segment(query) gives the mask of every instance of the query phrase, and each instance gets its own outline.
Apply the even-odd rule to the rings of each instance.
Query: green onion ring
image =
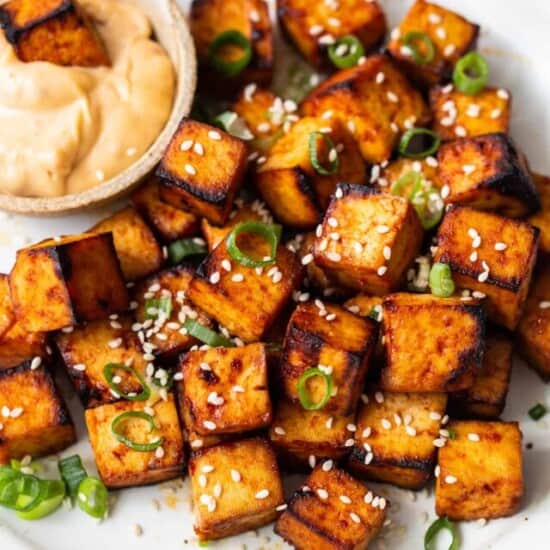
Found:
[[[155,429],[155,425],[153,417],[143,411],[127,411],[116,416],[111,423],[111,431],[117,440],[133,450],[141,452],[148,452],[153,451],[159,447],[163,441],[162,437],[151,443],[139,443],[131,440],[118,431],[118,428],[121,423],[129,419],[140,419],[146,421],[149,426],[149,434]]]
[[[67,488],[68,494],[72,497],[76,496],[80,482],[87,477],[87,473],[82,463],[81,457],[78,455],[74,455],[61,459],[58,463],[58,469],[63,480]]]
[[[455,292],[455,285],[452,278],[452,273],[449,264],[436,262],[433,265],[430,271],[429,278],[429,285],[433,295],[439,297],[449,297]]]
[[[424,550],[430,550],[432,541],[433,541],[441,529],[447,529],[450,533],[452,537],[451,543],[448,548],[448,550],[459,550],[459,542],[458,533],[455,525],[445,517],[440,517],[431,524],[425,534],[424,541]]]
[[[227,77],[235,77],[247,67],[251,61],[253,56],[251,41],[243,34],[237,30],[228,30],[217,36],[210,44],[208,54],[210,66]],[[218,55],[219,50],[229,44],[237,46],[242,49],[243,55],[238,59],[234,61],[228,61],[221,59]]]
[[[228,133],[233,136],[246,141],[252,140],[255,135],[251,132],[244,119],[236,113],[232,111],[224,111],[215,118],[215,124]]]
[[[419,184],[421,184],[421,173],[411,170],[403,175],[392,185],[391,189],[391,193],[396,195],[400,195],[403,190],[410,184],[412,185],[412,189],[416,189]]]
[[[414,128],[407,130],[402,136],[398,147],[399,153],[408,158],[419,159],[424,158],[434,154],[439,148],[441,141],[440,137],[434,132],[426,128]],[[413,139],[418,136],[429,136],[432,140],[432,144],[427,148],[421,151],[417,152],[410,151],[409,148]]]
[[[195,320],[187,319],[184,323],[184,327],[187,331],[189,335],[206,344],[212,347],[235,347],[235,345],[232,341]]]
[[[418,216],[424,229],[429,230],[436,226],[442,218],[444,211],[444,204],[438,191],[434,189],[429,189],[425,190],[421,189],[414,190],[411,195],[410,200],[417,213]]]
[[[37,520],[51,514],[61,506],[62,502],[66,495],[65,484],[60,480],[41,480],[42,488],[42,497],[39,503],[35,505],[28,511],[17,511],[16,514],[19,518],[26,520]]]
[[[256,221],[241,222],[233,228],[227,237],[227,250],[231,258],[246,267],[263,267],[273,264],[276,260],[277,249],[281,235],[281,226],[273,224],[268,224]],[[257,260],[247,255],[241,251],[237,244],[237,237],[242,233],[250,233],[262,236],[268,243],[270,247],[270,252],[269,259],[263,260]]]
[[[402,37],[402,44],[408,48],[409,48],[412,54],[413,61],[417,64],[422,65],[429,63],[435,58],[435,48],[433,42],[427,34],[419,31],[409,31]],[[417,46],[417,42],[422,42],[426,49],[425,55],[422,55]]]
[[[458,60],[455,66],[453,74],[453,81],[455,86],[459,91],[468,95],[475,95],[483,90],[487,84],[489,73],[489,69],[487,61],[478,52],[470,52]],[[475,72],[475,76],[471,76],[469,73]]]
[[[338,171],[340,162],[337,152],[334,160],[330,161],[328,169],[321,165],[317,155],[317,136],[322,136],[329,149],[329,157],[332,151],[336,151],[335,146],[331,138],[326,133],[318,131],[310,132],[309,141],[309,151],[310,161],[315,171],[321,175],[333,175]]]
[[[333,383],[332,382],[332,376],[328,375],[318,368],[309,368],[299,377],[297,385],[297,391],[300,402],[303,408],[307,410],[319,410],[325,406],[331,396]],[[319,402],[313,403],[310,399],[306,384],[309,379],[317,376],[323,378],[326,387],[324,396]]]
[[[206,245],[197,243],[194,238],[188,238],[186,239],[181,239],[173,242],[168,245],[168,257],[171,264],[176,265],[182,262],[186,257],[197,255],[203,255],[207,253]]]
[[[103,373],[111,391],[119,397],[131,401],[145,401],[149,399],[151,392],[149,387],[143,378],[133,367],[118,363],[109,363],[104,366]],[[134,376],[142,387],[142,391],[138,394],[134,395],[125,394],[119,389],[117,384],[113,380],[113,372],[115,369],[124,371]]]
[[[162,296],[158,298],[153,298],[146,300],[144,307],[145,315],[146,319],[154,319],[158,318],[160,312],[162,311],[167,319],[169,318],[172,312],[173,305],[171,296]],[[157,311],[154,313],[150,313],[149,310],[154,309]]]
[[[98,479],[94,477],[87,477],[79,485],[77,493],[77,502],[82,511],[97,519],[102,519],[106,516],[108,508],[108,493],[104,484]]]
[[[336,40],[334,44],[331,44],[328,48],[328,56],[332,63],[338,68],[343,69],[350,68],[356,65],[358,61],[364,54],[364,49],[362,44],[356,36],[352,35],[346,35]],[[338,48],[343,45],[347,46],[349,53],[344,55],[337,55]]]
[[[537,421],[547,414],[547,409],[543,404],[539,403],[538,403],[529,410],[528,413],[531,419]]]
[[[40,503],[43,498],[43,488],[41,480],[32,475],[24,474],[18,474],[17,476],[3,481],[0,487],[0,505],[9,508],[18,512],[28,512]],[[19,503],[21,497],[29,497],[31,501],[27,501],[23,506]]]

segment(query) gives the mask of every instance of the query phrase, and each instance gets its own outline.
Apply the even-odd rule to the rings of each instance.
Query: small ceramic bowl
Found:
[[[178,80],[175,98],[170,116],[163,130],[145,154],[123,172],[99,185],[84,192],[51,198],[31,198],[0,194],[0,209],[34,215],[53,215],[70,213],[98,206],[111,201],[127,193],[152,171],[161,158],[163,153],[181,118],[190,112],[196,85],[196,63],[194,45],[188,26],[176,0],[132,0],[135,4],[141,7],[148,16],[154,29],[155,37],[168,53],[174,65]]]

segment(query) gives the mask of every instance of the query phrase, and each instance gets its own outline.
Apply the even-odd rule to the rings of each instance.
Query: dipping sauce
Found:
[[[37,197],[51,197],[80,192],[98,185],[123,171],[145,153],[160,133],[170,114],[175,92],[175,72],[169,57],[160,45],[151,39],[152,28],[145,14],[135,5],[116,0],[80,0],[79,5],[92,22],[103,41],[111,62],[111,67],[66,67],[44,62],[21,63],[11,45],[0,30],[0,193]]]

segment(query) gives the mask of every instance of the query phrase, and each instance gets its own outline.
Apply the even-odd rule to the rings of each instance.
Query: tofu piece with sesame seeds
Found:
[[[340,184],[326,211],[321,230],[316,239],[314,252],[315,262],[343,286],[375,295],[383,295],[399,287],[405,272],[419,251],[423,237],[423,230],[419,219],[410,202],[402,197],[383,193],[366,186]],[[333,232],[340,234],[337,241],[330,236]]]
[[[351,471],[363,478],[392,484],[404,488],[415,490],[423,488],[432,476],[436,461],[436,448],[434,441],[440,439],[441,420],[444,416],[447,403],[447,395],[443,393],[406,393],[384,392],[372,390],[367,393],[368,402],[360,405],[356,422],[355,443],[348,464]]]
[[[454,282],[459,289],[467,289],[486,299],[484,303],[489,320],[511,330],[515,329],[519,321],[527,295],[536,259],[539,239],[539,230],[523,221],[506,218],[495,214],[458,206],[453,206],[447,210],[438,231],[437,248],[434,261],[449,264]]]
[[[120,401],[87,409],[85,413],[85,420],[98,472],[106,486],[113,489],[157,483],[182,476],[185,471],[185,455],[184,442],[173,395],[169,392],[167,399],[150,403],[135,401]],[[134,417],[123,420],[117,429],[130,441],[138,443],[152,443],[160,437],[162,443],[155,450],[147,451],[134,450],[116,438],[111,429],[112,422],[120,415],[129,412],[144,411],[144,407],[148,407],[148,413],[153,418],[154,426],[150,433],[146,420]]]
[[[415,1],[399,25],[392,31],[388,49],[392,56],[407,75],[425,89],[451,77],[454,65],[459,59],[471,50],[475,49],[479,32],[479,26],[469,21],[457,13],[438,5],[421,0]],[[420,63],[415,61],[413,49],[403,40],[409,32],[419,32],[424,34],[433,46],[433,56],[429,61]],[[427,52],[421,40],[412,43],[413,47],[418,49],[418,55],[423,58],[427,57]]]
[[[384,12],[377,1],[365,2],[365,0],[340,0],[329,7],[327,2],[312,3],[305,0],[283,0],[278,3],[278,17],[281,25],[286,35],[304,58],[312,65],[321,69],[330,69],[334,68],[328,57],[327,50],[330,44],[342,37],[353,34],[361,43],[366,52],[371,51],[383,41],[386,30],[386,20]],[[351,55],[349,51],[344,55]]]
[[[339,71],[323,82],[308,94],[300,106],[300,113],[304,116],[315,116],[319,117],[328,112],[345,123],[356,139],[364,159],[370,163],[380,163],[389,159],[399,139],[400,133],[410,126],[425,126],[430,122],[431,114],[419,91],[414,88],[386,55],[372,55],[362,65]]]
[[[0,464],[9,464],[10,459],[20,459],[27,455],[35,458],[59,452],[76,442],[76,436],[74,426],[67,408],[44,361],[38,359],[26,361],[13,368],[0,370],[0,426]]]
[[[21,249],[17,252],[15,264],[9,276],[10,292],[16,317],[26,331],[33,332],[53,331],[82,322],[106,318],[111,314],[126,310],[128,306],[128,294],[111,233],[85,234],[46,240],[26,248]]]
[[[247,164],[247,148],[244,142],[212,126],[184,117],[172,138],[155,173],[161,179],[160,196],[162,200],[178,208],[191,211],[217,225],[223,225],[228,219],[234,199],[243,182]]]
[[[452,520],[461,521],[498,518],[512,515],[518,510],[523,491],[522,454],[521,446],[522,434],[517,422],[452,421],[447,428],[455,434],[439,451],[438,456],[439,475],[436,481],[435,496],[436,514],[441,517],[445,516]]]
[[[297,550],[308,550],[312,548],[321,550],[366,549],[378,534],[384,523],[389,505],[384,498],[376,495],[361,482],[342,469],[320,465],[315,468],[302,487],[293,493],[287,508],[275,524],[275,532]]]
[[[351,312],[362,317],[370,317],[377,321],[381,321],[382,317],[382,307],[383,297],[379,296],[372,296],[365,294],[359,294],[352,298],[351,298],[345,302],[344,307]]]
[[[396,188],[396,183],[404,176],[411,172],[416,172],[420,174],[423,181],[429,182],[431,188],[440,189],[441,185],[437,169],[438,163],[436,157],[429,157],[425,159],[412,159],[404,157],[399,157],[392,161],[379,171],[379,177],[376,170],[371,178],[373,186],[378,189],[408,198],[410,197],[412,190],[412,185],[400,185]]]
[[[360,184],[364,183],[366,178],[365,165],[355,141],[343,122],[335,118],[325,119],[321,117],[305,117],[300,120],[284,135],[275,143],[266,156],[266,161],[258,167],[255,177],[255,182],[259,192],[274,214],[276,218],[285,224],[298,229],[311,229],[319,222],[338,181]],[[310,143],[313,135],[315,142],[315,157],[312,158]]]
[[[473,383],[480,368],[484,350],[485,326],[485,314],[482,305],[476,300],[465,302],[458,298],[440,298],[427,294],[415,294],[397,293],[385,297],[382,306],[382,332],[386,355],[386,363],[383,367],[379,384],[382,390],[400,392],[449,392],[469,388]]]
[[[268,441],[259,437],[232,442],[228,442],[192,453],[189,465],[195,516],[194,529],[201,541],[214,540],[256,529],[274,521],[279,514],[278,509],[284,502],[283,489],[275,455]]]
[[[540,210],[526,219],[532,225],[540,229],[540,235],[539,252],[547,256],[550,256],[550,177],[537,174],[533,174],[533,179],[539,195],[541,206]]]
[[[528,168],[526,158],[516,147],[509,137],[504,134],[488,134],[481,136],[461,139],[444,143],[440,147],[438,153],[438,174],[444,199],[448,203],[464,205],[486,211],[494,211],[511,218],[523,217],[536,211],[540,206],[538,193]]]

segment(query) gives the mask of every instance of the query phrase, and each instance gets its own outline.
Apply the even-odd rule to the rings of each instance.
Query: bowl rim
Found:
[[[0,193],[0,209],[15,213],[34,215],[52,215],[70,213],[80,210],[89,209],[114,200],[126,194],[150,174],[159,161],[182,118],[190,112],[196,89],[197,67],[194,43],[182,9],[175,0],[163,0],[167,5],[167,11],[170,16],[170,26],[174,34],[176,47],[175,57],[172,61],[176,71],[177,87],[171,111],[166,124],[156,139],[142,156],[122,172],[99,185],[81,192],[57,197],[25,197]]]

